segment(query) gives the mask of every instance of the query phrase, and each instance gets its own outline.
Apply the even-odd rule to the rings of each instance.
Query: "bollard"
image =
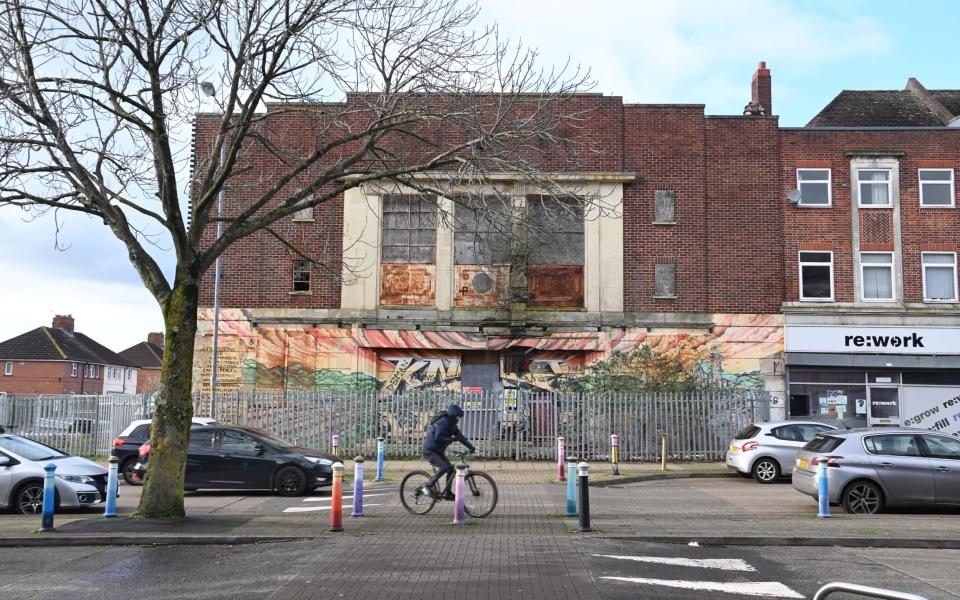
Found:
[[[342,521],[342,504],[343,476],[344,466],[340,461],[333,464],[333,479],[331,495],[331,510],[330,527],[329,531],[334,532],[343,532]]]
[[[667,471],[667,436],[662,436],[661,441],[661,471]]]
[[[591,532],[590,522],[589,501],[589,484],[588,477],[589,463],[582,462],[577,465],[580,492],[579,503],[579,532]]]
[[[334,434],[331,439],[332,447],[332,455],[339,460],[340,456],[340,447],[339,449],[340,441],[340,435]]]
[[[107,483],[105,505],[104,517],[111,518],[117,517],[116,506],[116,501],[118,486],[118,465],[119,459],[115,456],[111,456],[109,460],[108,482]]]
[[[619,468],[619,436],[616,434],[611,434],[611,453],[612,475],[620,475]]]
[[[829,493],[829,488],[827,470],[827,462],[824,457],[820,457],[819,461],[817,474],[818,480],[818,502],[819,508],[817,518],[830,518]]]
[[[566,481],[564,470],[565,466],[565,452],[564,437],[557,437],[557,481],[561,482]]]
[[[355,468],[353,494],[353,508],[351,514],[352,517],[363,517],[363,489],[364,467],[364,456],[358,456],[354,458]]]
[[[56,465],[52,463],[48,463],[44,468],[44,484],[42,510],[42,523],[39,532],[48,532],[55,531],[54,523],[55,501],[55,475]]]
[[[568,459],[567,468],[567,492],[566,517],[577,517],[576,496],[576,462],[572,457]]]
[[[456,464],[456,470],[455,487],[454,491],[455,497],[454,518],[453,525],[462,525],[465,521],[465,512],[464,508],[465,496],[465,480],[467,465],[463,464]]]
[[[377,459],[376,476],[375,481],[384,481],[384,463],[385,441],[383,437],[378,437],[377,442]]]

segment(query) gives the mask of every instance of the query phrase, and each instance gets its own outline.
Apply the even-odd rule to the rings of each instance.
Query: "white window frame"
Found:
[[[955,252],[942,251],[923,251],[921,254],[921,263],[923,286],[924,303],[956,303],[958,299],[957,264],[957,256]],[[953,274],[953,298],[949,299],[932,299],[928,297],[926,283],[926,272],[927,266],[924,260],[925,255],[935,255],[933,254],[944,255],[951,255],[953,258],[952,270]],[[940,263],[935,263],[930,265],[933,268],[946,268],[951,265]]]
[[[893,169],[881,167],[865,167],[856,168],[857,194],[858,208],[866,208],[870,209],[877,208],[894,208],[893,183]],[[888,176],[886,181],[888,202],[887,204],[863,204],[862,185],[879,185],[880,182],[864,181],[860,181],[860,174],[866,171],[885,171]]]
[[[886,251],[863,251],[859,252],[860,260],[861,302],[884,303],[895,302],[897,299],[897,286],[896,275],[894,270],[895,264],[895,259],[894,252]],[[890,257],[889,268],[891,276],[891,297],[885,298],[866,298],[865,293],[864,284],[865,280],[864,275],[864,270],[866,267],[875,268],[882,267],[883,263],[866,263],[862,260],[864,255],[886,255]]]
[[[4,368],[4,376],[12,376],[14,371],[14,361],[5,361]]]
[[[76,377],[78,373],[78,364],[74,362],[75,363],[71,363],[71,377]]]
[[[798,278],[799,286],[798,295],[801,301],[810,302],[833,302],[835,294],[834,277],[834,255],[833,251],[821,250],[800,250],[797,255],[798,261]],[[802,253],[817,253],[830,255],[829,269],[830,277],[830,295],[828,298],[810,297],[804,297],[803,292],[803,268],[805,265],[814,266],[822,266],[826,263],[812,262],[804,262],[801,258]]]
[[[954,208],[956,205],[955,197],[954,170],[951,168],[920,168],[918,171],[918,182],[920,201],[920,206],[924,208]],[[924,172],[945,172],[949,172],[950,176],[949,181],[929,181],[926,185],[949,185],[950,191],[950,204],[945,205],[939,204],[925,204],[923,191],[924,185],[922,177]]]
[[[832,168],[803,167],[796,169],[796,177],[797,189],[801,191],[801,197],[797,205],[802,207],[813,208],[827,208],[832,207]],[[828,200],[826,204],[804,203],[802,192],[802,183],[800,177],[800,171],[827,171],[827,180],[806,180],[805,183],[827,183]]]

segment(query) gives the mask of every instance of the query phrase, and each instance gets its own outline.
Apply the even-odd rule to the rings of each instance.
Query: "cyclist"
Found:
[[[453,475],[454,467],[444,454],[448,446],[455,441],[461,442],[471,453],[475,453],[475,448],[459,429],[458,424],[464,413],[461,407],[455,404],[448,405],[446,414],[437,419],[431,426],[426,435],[422,450],[422,456],[436,468],[436,472],[424,485],[419,491],[423,494],[438,498],[433,485],[445,474],[448,482]],[[454,500],[452,492],[446,492],[442,498],[446,500]]]

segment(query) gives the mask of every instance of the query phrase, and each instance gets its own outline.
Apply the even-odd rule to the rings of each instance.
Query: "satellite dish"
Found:
[[[795,205],[800,203],[801,197],[801,191],[798,189],[794,189],[787,193],[787,202]]]

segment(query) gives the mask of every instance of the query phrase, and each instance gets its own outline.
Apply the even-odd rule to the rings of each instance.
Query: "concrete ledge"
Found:
[[[601,536],[605,539],[659,543],[688,544],[695,541],[702,546],[795,546],[818,547],[881,548],[928,549],[960,549],[960,539],[891,538],[841,537],[836,538],[818,537],[726,536],[709,536],[705,537],[689,536]]]
[[[233,545],[311,540],[319,539],[319,536],[281,536],[259,535],[184,535],[168,536],[146,535],[111,535],[59,536],[46,533],[32,536],[8,537],[0,537],[0,547],[51,547],[74,546],[160,546],[187,545]]]
[[[595,480],[590,480],[590,487],[612,487],[624,484],[652,481],[674,479],[711,478],[738,478],[738,475],[725,471],[711,471],[691,472],[685,471],[679,472],[671,472],[667,471],[641,475],[627,476],[608,476],[612,478],[608,478]]]

